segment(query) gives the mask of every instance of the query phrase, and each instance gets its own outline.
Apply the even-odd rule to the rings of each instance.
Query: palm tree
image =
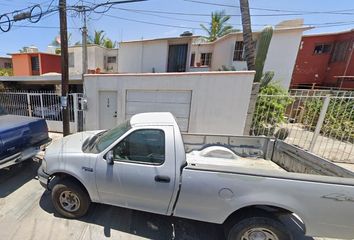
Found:
[[[101,45],[101,46],[104,45],[105,37],[104,31],[102,30],[99,31],[95,30],[94,34],[95,35],[88,38],[90,38],[89,42],[94,44]]]
[[[250,16],[249,5],[248,0],[239,0],[240,2],[240,7],[242,19],[243,36],[243,40],[245,49],[245,57],[247,64],[248,70],[254,70],[255,68],[255,47],[252,38],[251,20]]]
[[[104,45],[103,46],[107,48],[115,48],[116,46],[116,42],[114,42],[110,39],[109,38],[105,38],[104,41]]]
[[[208,36],[204,38],[211,42],[216,40],[216,39],[221,37],[227,34],[233,32],[238,31],[240,30],[233,29],[233,27],[227,23],[230,18],[231,17],[227,15],[226,16],[225,11],[216,11],[211,14],[211,23],[209,24],[209,28],[203,25],[204,24],[199,25],[207,32]]]

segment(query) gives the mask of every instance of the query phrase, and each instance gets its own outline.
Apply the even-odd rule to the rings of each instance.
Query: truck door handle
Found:
[[[155,177],[155,181],[158,182],[162,182],[169,183],[170,181],[170,177],[166,176],[158,175],[156,176]]]

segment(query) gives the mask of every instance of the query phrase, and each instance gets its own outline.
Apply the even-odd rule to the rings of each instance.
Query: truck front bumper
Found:
[[[50,176],[46,173],[44,171],[42,167],[41,166],[38,170],[38,179],[42,187],[43,187],[48,190],[50,190],[49,187]]]

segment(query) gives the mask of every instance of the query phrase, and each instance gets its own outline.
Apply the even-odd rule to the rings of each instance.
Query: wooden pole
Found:
[[[61,47],[61,97],[62,113],[63,131],[63,135],[65,136],[70,134],[69,116],[68,103],[69,80],[68,59],[68,44],[67,27],[66,4],[66,0],[59,0],[59,9],[60,25]]]

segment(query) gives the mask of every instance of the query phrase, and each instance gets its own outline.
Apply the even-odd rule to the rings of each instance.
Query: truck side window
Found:
[[[165,135],[162,130],[152,129],[146,129],[142,130],[138,130],[133,132],[115,146],[113,149],[114,161],[125,161],[158,165],[162,164],[165,160]]]

